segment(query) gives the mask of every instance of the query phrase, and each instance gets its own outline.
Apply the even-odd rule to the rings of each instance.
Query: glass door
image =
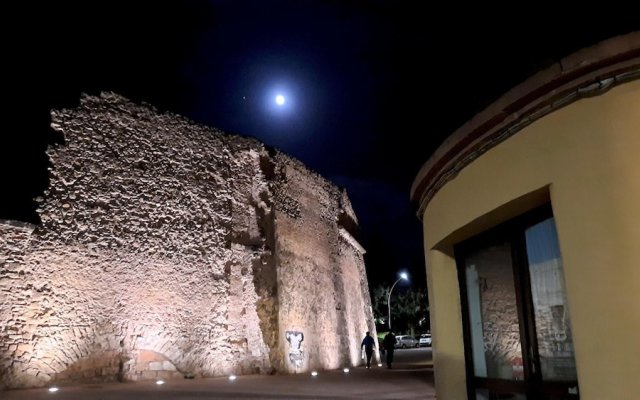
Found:
[[[502,399],[540,399],[553,400],[578,399],[577,379],[562,266],[555,225],[550,209],[546,207],[456,246],[456,250],[462,299],[469,398],[477,400]]]
[[[531,305],[532,343],[531,354],[533,371],[538,385],[537,389],[545,399],[578,399],[577,375],[569,312],[567,302],[562,263],[554,219],[551,216],[526,228],[524,232],[525,238],[527,278]]]

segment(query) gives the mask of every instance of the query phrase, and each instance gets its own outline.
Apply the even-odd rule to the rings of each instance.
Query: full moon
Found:
[[[275,102],[279,105],[281,106],[284,105],[285,101],[285,97],[282,95],[277,95],[275,98]]]

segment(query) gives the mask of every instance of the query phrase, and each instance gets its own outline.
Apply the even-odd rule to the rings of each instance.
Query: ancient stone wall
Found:
[[[280,327],[285,330],[285,336],[280,339],[286,350],[284,370],[295,372],[308,368],[336,368],[357,363],[360,356],[360,344],[366,330],[376,333],[371,319],[365,319],[360,316],[372,314],[362,255],[364,251],[340,222],[346,220],[355,225],[356,221],[347,198],[322,177],[311,174],[298,162],[281,155],[276,160],[280,170],[275,190],[281,197],[275,206],[276,230],[276,254],[278,267],[279,309]]]
[[[106,93],[99,97],[84,96],[78,109],[52,111],[52,126],[64,135],[64,144],[48,150],[52,162],[51,181],[38,210],[43,224],[36,227],[0,222],[0,387],[22,387],[44,385],[49,382],[127,380],[304,370],[311,368],[331,368],[358,363],[359,340],[372,319],[361,249],[348,232],[357,223],[345,194],[298,162],[251,139],[226,135],[172,114],[159,113],[149,106],[134,104],[116,95]],[[305,356],[295,356],[295,369],[291,359],[294,346]]]

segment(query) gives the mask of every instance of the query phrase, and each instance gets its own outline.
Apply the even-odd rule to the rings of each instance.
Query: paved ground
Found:
[[[317,377],[313,377],[308,374],[266,376],[262,375],[240,376],[233,383],[225,378],[168,381],[163,385],[159,386],[152,382],[118,383],[61,387],[57,393],[50,393],[45,389],[15,390],[0,393],[2,400],[36,400],[40,399],[73,400],[87,399],[104,400],[155,399],[165,400],[236,399],[300,399],[304,400],[319,399],[398,399],[435,399],[435,392],[433,388],[433,370],[431,366],[431,348],[396,350],[396,359],[391,370],[381,367],[367,369],[360,367],[351,369],[348,375],[341,371],[320,371]]]

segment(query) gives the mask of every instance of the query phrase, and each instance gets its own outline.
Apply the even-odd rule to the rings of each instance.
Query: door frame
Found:
[[[525,394],[527,399],[552,398],[559,396],[567,396],[569,386],[578,386],[577,382],[556,381],[552,382],[543,382],[542,378],[535,323],[535,316],[530,281],[526,248],[525,230],[530,227],[549,218],[553,218],[552,205],[548,203],[478,234],[455,245],[454,249],[460,292],[467,389],[468,399],[476,399],[476,389],[485,388],[493,392],[506,394],[515,392]],[[511,257],[523,364],[524,380],[520,381],[476,377],[474,370],[470,321],[465,270],[465,258],[472,252],[483,248],[501,238],[508,238],[511,249]],[[577,400],[579,396],[570,397]]]

